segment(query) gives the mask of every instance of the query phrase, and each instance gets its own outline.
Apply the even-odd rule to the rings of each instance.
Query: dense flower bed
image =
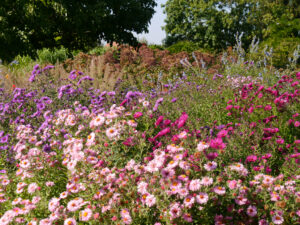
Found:
[[[191,82],[184,78],[171,85],[168,92],[146,92],[119,90],[112,92],[102,92],[89,87],[90,78],[77,71],[72,71],[66,84],[56,87],[55,92],[46,82],[43,87],[39,81],[35,90],[15,89],[12,95],[3,91],[0,105],[2,129],[1,136],[0,204],[0,225],[13,224],[63,224],[67,225],[82,224],[272,224],[298,224],[300,219],[299,158],[300,133],[299,128],[299,85],[300,73],[290,76],[284,76],[274,85],[267,87],[262,82],[249,78],[240,80],[221,76],[209,78],[212,84],[198,80]],[[184,96],[184,87],[188,87],[189,93],[201,93],[201,89],[207,95],[213,95],[216,100],[211,107],[220,106],[218,113],[220,117],[198,127],[191,123],[198,119],[193,109],[183,111],[184,105],[201,103],[201,98],[194,97],[192,103],[177,98],[178,93]],[[51,67],[41,70],[36,66],[30,78],[33,86]],[[199,116],[204,117],[214,112],[207,112]]]

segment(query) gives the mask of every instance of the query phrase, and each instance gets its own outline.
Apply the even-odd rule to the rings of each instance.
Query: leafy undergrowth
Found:
[[[31,83],[28,89],[15,88],[12,94],[3,89],[0,96],[1,129],[0,138],[0,224],[157,224],[298,224],[300,214],[299,207],[299,146],[300,142],[299,121],[299,88],[300,72],[280,77],[274,84],[269,85],[256,77],[200,76],[184,75],[171,81],[161,89],[149,89],[148,81],[144,81],[145,89],[128,88],[120,82],[114,91],[108,92],[92,88],[93,79],[76,70],[71,72],[68,79],[54,79],[49,76],[52,66],[41,69],[37,64],[29,78]]]

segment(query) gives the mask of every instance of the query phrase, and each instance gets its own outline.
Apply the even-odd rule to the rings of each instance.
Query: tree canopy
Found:
[[[295,26],[289,29],[285,29],[286,33],[282,36],[291,37],[299,37],[298,29],[300,22],[300,4],[298,0],[193,0],[189,1],[183,0],[168,0],[164,6],[164,10],[167,15],[165,29],[167,36],[165,40],[166,45],[169,45],[180,40],[188,40],[198,43],[200,47],[216,50],[220,50],[235,44],[235,35],[243,33],[243,42],[246,48],[255,36],[261,40],[264,40],[276,34],[278,27],[284,27],[287,23]]]
[[[70,49],[86,49],[84,48],[95,46],[99,40],[105,40],[109,42],[115,41],[125,43],[135,44],[137,40],[133,35],[132,32],[140,33],[147,32],[149,23],[154,13],[154,8],[156,4],[155,0],[82,0],[78,1],[64,0],[0,0],[0,58],[5,59],[10,59],[18,54],[31,54],[37,49],[45,47],[50,48],[59,46],[63,46]]]

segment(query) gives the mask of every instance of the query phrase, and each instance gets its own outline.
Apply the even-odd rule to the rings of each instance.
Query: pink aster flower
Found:
[[[138,193],[143,194],[149,193],[147,191],[148,183],[147,183],[143,181],[142,181],[140,182],[139,182],[137,187],[138,189]]]
[[[282,216],[277,214],[278,215],[274,215],[272,218],[272,222],[277,225],[277,224],[281,224],[285,221],[284,220]]]
[[[149,194],[146,198],[146,205],[149,207],[153,207],[151,206],[155,205],[156,201],[156,199],[154,195]]]
[[[209,144],[208,144],[204,142],[200,142],[197,146],[197,149],[200,153],[201,152],[209,147]]]
[[[44,184],[47,184],[45,185],[49,187],[54,186],[54,182],[50,181],[48,181]]]
[[[94,145],[95,141],[95,133],[94,132],[90,133],[87,137],[87,139],[86,146],[90,146]]]
[[[182,188],[178,190],[178,192],[179,196],[183,198],[184,197],[186,197],[189,193],[188,189],[184,188]]]
[[[196,201],[200,204],[206,204],[209,198],[207,193],[200,192],[196,197]]]
[[[92,216],[92,214],[93,214],[91,209],[88,208],[84,209],[84,210],[80,212],[80,220],[83,221],[89,221]]]
[[[247,214],[251,217],[253,217],[257,215],[257,208],[254,206],[250,205],[247,209]]]
[[[50,225],[53,223],[49,220],[51,219],[46,218],[44,219],[42,219],[39,224],[40,225]],[[73,224],[72,224],[70,225],[75,225]]]
[[[73,218],[68,218],[64,221],[64,225],[76,225],[77,224],[75,219]]]
[[[132,219],[131,216],[127,215],[127,216],[122,217],[122,221],[126,224],[131,224],[132,223]]]
[[[195,201],[195,198],[191,196],[187,196],[184,200],[184,206],[188,208],[191,208],[193,205]]]
[[[26,225],[37,225],[37,221],[33,220],[31,221]],[[1,223],[0,222],[0,224],[1,224]]]
[[[33,193],[39,188],[37,184],[36,183],[32,183],[28,185],[28,193],[32,194]]]
[[[122,208],[120,215],[121,213],[121,217],[130,216],[129,210],[125,208],[123,210]]]
[[[201,180],[200,184],[204,186],[208,186],[213,184],[213,178],[207,177],[203,177]]]
[[[180,205],[179,203],[176,203],[172,204],[170,208],[170,212],[169,212],[172,218],[173,219],[179,217],[181,214],[181,210]]]
[[[53,198],[49,201],[48,206],[48,208],[50,212],[54,212],[59,206],[60,205],[59,200],[58,198]]]
[[[30,164],[29,160],[25,159],[26,160],[22,160],[19,165],[20,165],[20,167],[24,169],[29,168]]]
[[[117,129],[113,127],[111,127],[106,130],[106,134],[109,139],[113,139],[118,137],[119,135],[119,133]]]
[[[235,180],[228,180],[227,183],[228,187],[232,190],[238,187],[238,182]]]
[[[194,221],[193,220],[190,214],[189,213],[185,213],[183,216],[183,219],[188,222],[190,223]]]
[[[81,204],[82,202],[77,199],[75,199],[71,200],[69,203],[68,201],[67,208],[70,212],[74,212],[81,208]]]
[[[219,195],[224,195],[226,191],[224,187],[218,186],[214,188],[214,192]]]
[[[247,198],[244,198],[246,197],[239,195],[241,196],[238,196],[235,200],[235,202],[239,205],[245,205],[247,202]]]
[[[209,162],[204,165],[204,167],[207,171],[211,171],[217,168],[217,163],[213,161]]]
[[[199,179],[195,179],[197,180],[192,180],[189,185],[189,189],[192,191],[196,191],[200,189],[201,185],[201,183]]]

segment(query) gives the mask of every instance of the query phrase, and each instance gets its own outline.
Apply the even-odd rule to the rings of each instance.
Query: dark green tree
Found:
[[[95,46],[99,40],[105,40],[109,42],[116,41],[122,43],[136,44],[137,41],[132,32],[140,33],[148,31],[148,25],[154,13],[155,0],[82,0],[78,1],[68,0],[0,0],[0,58],[8,60],[19,54],[32,54],[36,50],[44,47],[51,48],[59,46],[63,46],[69,49],[85,49]]]
[[[200,47],[217,50],[221,50],[227,47],[235,45],[235,35],[243,33],[243,45],[247,48],[254,36],[262,40],[267,38],[274,34],[270,25],[280,23],[283,16],[289,20],[299,20],[300,9],[299,0],[193,0],[189,1],[183,0],[168,0],[164,6],[164,10],[167,15],[165,29],[167,36],[165,43],[168,45],[180,40],[186,40],[196,42]]]

